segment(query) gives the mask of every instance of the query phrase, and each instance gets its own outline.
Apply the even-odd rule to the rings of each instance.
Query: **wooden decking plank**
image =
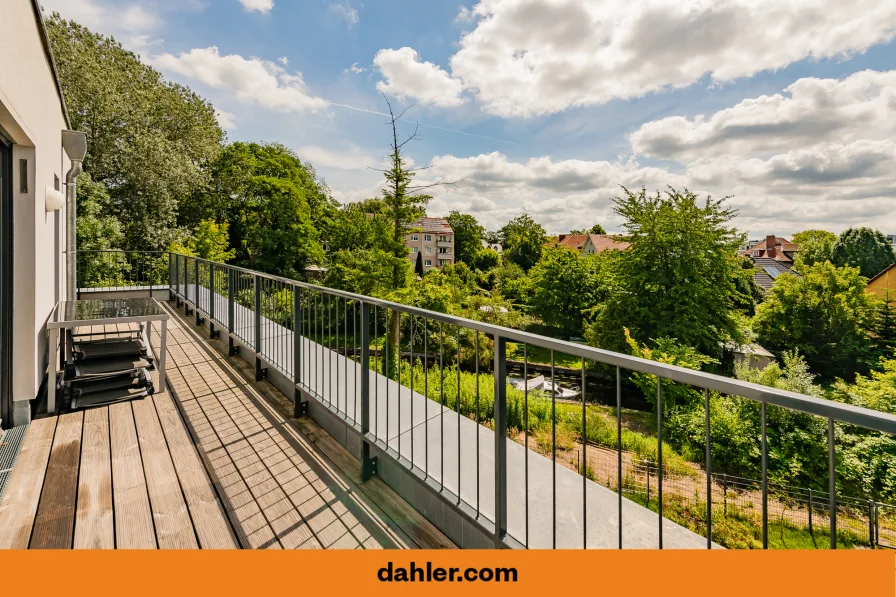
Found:
[[[84,426],[82,442],[77,511],[75,525],[74,549],[113,549],[115,545],[114,521],[109,416],[108,406],[89,410],[84,413]]]
[[[152,549],[156,547],[156,539],[143,467],[131,403],[127,402],[109,406],[112,459],[113,489],[113,499],[116,523],[116,547],[123,549]]]
[[[72,547],[73,541],[83,420],[83,412],[72,412],[59,417],[34,526],[30,545],[31,549],[68,549]]]
[[[198,544],[192,523],[155,409],[151,399],[132,400],[132,406],[143,463],[158,545],[164,549],[197,549]]]
[[[0,548],[9,549],[24,549],[28,547],[49,459],[57,421],[56,416],[35,421],[28,428],[14,471],[9,479],[6,491],[0,505]]]
[[[219,549],[238,548],[239,544],[230,526],[221,503],[214,491],[205,469],[168,392],[151,396],[167,441],[172,459],[191,514],[200,546],[204,549]]]

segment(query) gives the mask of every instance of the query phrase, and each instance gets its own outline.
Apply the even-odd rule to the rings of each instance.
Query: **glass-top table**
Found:
[[[142,329],[143,338],[147,348],[153,355],[159,377],[159,391],[165,391],[165,363],[168,313],[154,298],[116,298],[118,299],[59,301],[50,316],[46,326],[49,337],[50,355],[50,368],[53,374],[48,384],[47,413],[54,413],[58,408],[56,397],[57,364],[64,364],[71,361],[70,349],[72,345],[74,329],[80,327],[113,325],[138,322],[146,325]],[[153,349],[150,340],[153,321],[161,322],[160,334],[161,338],[159,354]]]

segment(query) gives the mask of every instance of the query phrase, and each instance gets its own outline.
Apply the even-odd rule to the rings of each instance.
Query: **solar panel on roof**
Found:
[[[773,280],[776,279],[781,272],[778,270],[774,268],[769,266],[765,266],[763,269]]]

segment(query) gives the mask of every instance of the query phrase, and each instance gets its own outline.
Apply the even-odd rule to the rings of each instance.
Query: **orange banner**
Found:
[[[155,597],[182,595],[237,595],[244,597],[293,595],[340,596],[361,590],[363,595],[501,595],[558,597],[570,591],[584,591],[584,595],[717,597],[799,595],[845,597],[849,595],[888,596],[896,594],[896,560],[892,551],[803,552],[543,551],[478,551],[232,552],[135,552],[131,551],[1,552],[3,594],[87,596],[151,595]]]

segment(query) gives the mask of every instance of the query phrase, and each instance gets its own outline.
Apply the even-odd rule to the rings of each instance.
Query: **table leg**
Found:
[[[165,392],[166,371],[165,373],[166,355],[167,329],[167,320],[161,320],[161,336],[159,362],[159,392]]]
[[[51,328],[49,331],[50,352],[48,360],[47,403],[47,414],[53,414],[56,410],[56,379],[57,365],[59,358],[59,328]]]

